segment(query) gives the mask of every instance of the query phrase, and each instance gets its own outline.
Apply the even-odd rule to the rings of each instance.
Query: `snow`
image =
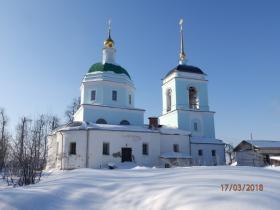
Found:
[[[270,156],[270,159],[275,160],[276,160],[280,161],[280,156]]]
[[[122,125],[102,124],[97,124],[88,122],[84,122],[76,121],[60,127],[54,130],[53,133],[57,132],[58,131],[77,130],[93,129],[98,130],[102,130],[121,131],[125,131],[144,132],[153,132],[165,134],[182,135],[190,135],[191,133],[192,132],[182,130],[175,128],[163,126],[158,129],[150,129],[149,130],[148,125],[139,126],[131,125]]]
[[[273,209],[279,209],[280,201],[280,170],[276,170],[276,167],[270,169],[264,168],[220,166],[215,167],[195,167],[162,169],[154,168],[136,167],[132,169],[99,170],[89,169],[79,169],[68,171],[53,171],[43,177],[41,182],[35,185],[25,187],[17,188],[0,189],[0,210],[21,209],[35,210],[54,209],[95,209],[99,210],[106,209],[122,210],[139,209],[152,209],[161,210],[184,209],[199,210],[203,209],[212,210],[222,209],[255,210],[260,209],[264,210]],[[260,192],[222,192],[220,185],[223,184],[264,184],[264,191]]]
[[[211,143],[220,144],[224,144],[224,142],[222,140],[209,138],[196,137],[192,137],[191,139],[191,143],[203,144],[204,143],[208,144]]]
[[[177,135],[175,134],[180,135],[190,135],[191,133],[191,132],[183,130],[182,130],[175,128],[164,126],[163,125],[160,129],[159,127],[160,133],[165,134],[170,134]]]

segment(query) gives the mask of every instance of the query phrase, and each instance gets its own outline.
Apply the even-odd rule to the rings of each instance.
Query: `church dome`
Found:
[[[104,47],[111,48],[115,47],[114,46],[114,42],[109,35],[109,38],[104,41]]]
[[[200,68],[194,66],[182,64],[183,65],[179,65],[177,66],[173,69],[167,73],[165,77],[169,76],[170,75],[175,72],[181,72],[192,73],[206,75]]]
[[[117,74],[124,74],[128,76],[130,80],[131,78],[127,71],[122,67],[121,66],[109,63],[101,64],[103,63],[96,63],[92,65],[89,70],[88,73],[99,72],[105,72],[109,71],[113,72]]]

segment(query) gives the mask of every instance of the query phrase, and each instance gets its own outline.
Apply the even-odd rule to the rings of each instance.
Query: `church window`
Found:
[[[125,120],[122,120],[120,123],[120,125],[130,125],[129,121]]]
[[[72,155],[76,155],[76,142],[71,142],[70,145],[70,149],[69,154]]]
[[[109,149],[110,144],[108,143],[103,143],[103,150],[102,154],[105,155],[109,155],[110,154]]]
[[[212,156],[216,156],[216,150],[212,150]]]
[[[112,92],[112,99],[113,101],[117,101],[117,92],[118,91],[114,90]]]
[[[198,131],[198,123],[196,121],[194,124],[194,131]]]
[[[172,93],[171,89],[168,89],[166,93],[166,99],[167,111],[170,111],[171,109],[172,103],[171,99],[172,101]]]
[[[189,108],[194,109],[199,109],[199,101],[197,91],[194,87],[190,87],[188,91],[189,93]]]
[[[133,96],[129,95],[129,104],[132,104],[132,97]]]
[[[201,149],[198,150],[198,155],[201,156],[203,155],[203,150]]]
[[[97,124],[107,124],[107,121],[101,118],[97,120],[96,123]]]
[[[173,144],[173,152],[179,152],[179,145],[177,144]]]
[[[144,155],[148,155],[149,151],[148,153],[148,144],[147,143],[143,143],[142,148],[142,154]]]
[[[92,90],[91,93],[91,99],[92,101],[96,100],[96,90]]]

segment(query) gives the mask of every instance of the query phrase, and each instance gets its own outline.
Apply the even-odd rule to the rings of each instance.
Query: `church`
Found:
[[[208,91],[206,75],[200,68],[186,64],[186,56],[184,50],[183,21],[180,20],[180,49],[178,65],[166,73],[162,82],[162,114],[158,117],[149,117],[148,124],[143,123],[145,110],[135,107],[135,88],[132,78],[126,69],[116,63],[116,51],[115,44],[111,34],[111,26],[109,22],[108,37],[104,42],[104,46],[102,50],[102,61],[92,65],[82,80],[80,88],[81,100],[80,107],[74,115],[74,121],[55,130],[48,136],[48,153],[47,168],[69,169],[82,168],[112,168],[128,162],[141,166],[156,167],[190,166],[197,165],[225,165],[225,159],[224,142],[215,138],[214,112],[210,110],[208,102]]]

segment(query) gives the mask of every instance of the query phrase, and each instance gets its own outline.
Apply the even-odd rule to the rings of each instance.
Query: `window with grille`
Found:
[[[91,92],[91,99],[92,101],[96,100],[96,92],[97,91],[93,90]]]
[[[175,152],[179,152],[179,145],[178,144],[174,144],[173,147],[173,151]]]
[[[148,144],[146,143],[145,142],[142,146],[142,154],[144,155],[148,155],[149,151],[148,153]]]
[[[110,154],[109,147],[109,143],[103,143],[103,155],[109,155]]]
[[[112,92],[112,99],[113,101],[117,101],[117,92],[118,91],[114,90]]]

